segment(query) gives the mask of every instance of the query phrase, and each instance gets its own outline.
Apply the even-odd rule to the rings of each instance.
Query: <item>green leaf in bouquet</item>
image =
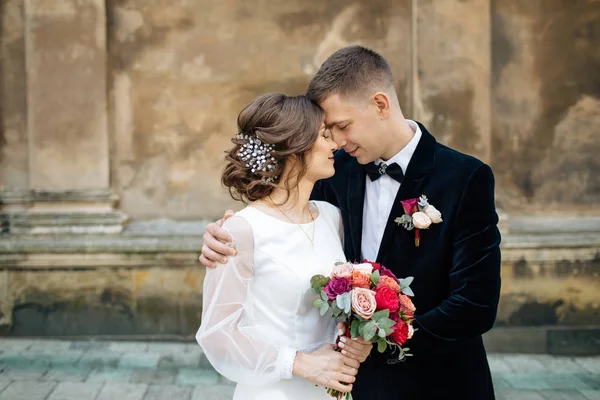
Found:
[[[320,295],[321,299],[326,302],[327,300],[328,302],[329,298],[326,293],[322,290],[321,289]]]
[[[382,339],[383,340],[378,340],[377,345],[377,349],[379,353],[382,353],[386,351],[387,347],[387,343],[386,341]]]
[[[379,271],[375,270],[376,271],[373,271],[370,278],[373,285],[377,286],[378,282],[380,278],[380,274]]]
[[[396,322],[391,319],[386,317],[378,320],[377,325],[378,323],[379,328],[386,329],[386,330],[392,327],[395,323]]]
[[[385,330],[380,328],[377,332],[377,334],[380,338],[384,339],[387,335],[386,336],[386,332]]]
[[[343,309],[342,309],[338,306],[337,302],[331,302],[331,307],[333,315],[336,317],[341,316],[339,315],[343,313]]]
[[[363,339],[365,336],[365,331],[364,333],[365,326],[368,322],[369,321],[359,320],[358,331],[358,336],[361,336]]]
[[[327,302],[324,302],[322,306],[320,308],[320,315],[323,316],[326,314],[329,309],[329,306]]]
[[[414,277],[411,276],[403,279],[402,278],[398,280],[400,285],[401,291],[403,293],[409,296],[414,296],[414,292],[410,289],[410,284],[414,281]]]
[[[375,312],[371,317],[371,319],[375,321],[379,321],[382,318],[388,318],[390,313],[389,309],[385,309]]]
[[[320,308],[323,304],[325,302],[321,299],[317,299],[313,302],[313,306],[318,307]]]
[[[337,297],[337,300],[341,298],[342,306],[339,307],[342,308],[346,314],[350,313],[352,300],[351,302],[351,292],[347,292]]]
[[[352,321],[351,326],[351,336],[352,338],[356,338],[361,335],[359,335],[359,328],[360,322],[356,319]]]
[[[377,326],[375,322],[374,321],[370,321],[365,324],[364,329],[364,333],[363,337],[366,341],[370,341],[376,334],[377,330]]]
[[[320,290],[322,287],[326,286],[330,279],[330,278],[326,277],[322,275],[315,275],[311,278],[310,282],[311,288]]]

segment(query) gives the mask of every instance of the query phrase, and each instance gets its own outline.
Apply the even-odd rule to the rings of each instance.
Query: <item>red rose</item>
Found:
[[[387,309],[391,312],[396,312],[399,308],[399,304],[398,295],[391,289],[387,287],[380,287],[375,290],[375,297],[377,304],[377,310]]]
[[[409,332],[409,328],[407,324],[402,320],[400,320],[392,327],[394,328],[394,332],[390,335],[391,337],[398,345],[402,346],[408,339]]]

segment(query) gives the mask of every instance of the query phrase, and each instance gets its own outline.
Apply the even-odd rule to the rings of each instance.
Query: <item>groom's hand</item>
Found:
[[[208,224],[205,232],[203,238],[202,254],[200,255],[199,260],[202,264],[209,268],[214,268],[218,262],[223,264],[227,262],[227,256],[236,256],[236,250],[227,244],[232,242],[231,236],[222,226],[226,219],[230,218],[235,213],[231,210],[227,210],[225,213],[223,218],[215,222]]]
[[[338,324],[338,329],[340,336],[340,341],[338,344],[342,354],[357,361],[361,363],[364,362],[371,352],[373,345],[372,343],[366,341],[360,337],[353,339],[345,335],[348,331],[343,323]]]

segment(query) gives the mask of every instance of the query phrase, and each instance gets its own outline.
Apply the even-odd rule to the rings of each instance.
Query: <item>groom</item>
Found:
[[[404,362],[397,362],[394,354],[374,352],[361,366],[352,393],[354,400],[380,399],[431,400],[450,397],[465,400],[494,400],[494,392],[482,336],[494,324],[500,292],[500,239],[494,202],[494,178],[490,167],[478,160],[442,145],[419,123],[405,119],[397,99],[389,63],[377,53],[358,45],[339,49],[326,60],[308,86],[308,95],[326,111],[326,124],[341,149],[335,156],[335,176],[316,185],[311,199],[327,201],[341,209],[344,227],[344,245],[347,258],[352,261],[373,260],[386,266],[398,277],[413,276],[414,302],[417,310],[414,325],[417,331],[407,345],[412,355]],[[409,230],[394,220],[406,213],[401,201],[418,198],[425,194],[429,203],[441,212],[441,222],[430,225],[427,229]],[[204,237],[202,262],[209,267],[231,251],[218,240],[228,241],[227,234],[216,223],[210,224]]]

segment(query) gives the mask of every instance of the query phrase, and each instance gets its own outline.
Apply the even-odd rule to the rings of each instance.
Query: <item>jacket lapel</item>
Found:
[[[425,129],[423,125],[417,122],[421,130],[422,134],[421,138],[409,163],[405,172],[405,177],[398,191],[391,209],[377,256],[376,262],[381,263],[387,252],[391,251],[390,246],[398,225],[393,221],[398,217],[402,216],[404,212],[401,201],[412,198],[416,198],[422,195],[421,191],[434,165],[436,139]],[[406,237],[415,237],[407,235]]]
[[[363,222],[363,215],[366,179],[366,169],[355,160],[353,160],[350,169],[350,178],[348,182],[348,200],[349,218],[352,246],[352,255],[348,261],[361,261],[361,246]]]

